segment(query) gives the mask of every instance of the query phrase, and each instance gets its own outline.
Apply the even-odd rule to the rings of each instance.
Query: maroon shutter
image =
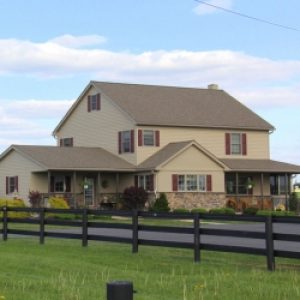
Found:
[[[18,177],[19,176],[15,176],[14,179],[15,189],[17,193],[19,190]]]
[[[230,133],[225,133],[225,147],[226,155],[230,155],[231,153],[231,146],[230,137]]]
[[[71,177],[69,176],[65,176],[65,192],[70,193],[71,191]]]
[[[51,176],[50,179],[50,192],[53,193],[54,191],[54,176]]]
[[[122,152],[122,146],[121,142],[122,136],[122,132],[118,132],[118,151],[120,155]]]
[[[140,128],[138,131],[138,146],[143,146],[143,132]]]
[[[149,176],[149,191],[154,191],[154,175],[152,174],[150,175]]]
[[[9,194],[9,178],[10,177],[6,176],[6,194]]]
[[[172,176],[172,190],[174,191],[178,191],[178,175],[174,174]]]
[[[99,92],[97,95],[97,110],[101,110],[101,96]]]
[[[242,155],[247,155],[247,138],[246,133],[243,133],[242,136]]]
[[[91,112],[91,97],[89,94],[87,101],[87,108],[88,112]]]
[[[158,131],[155,131],[155,144],[158,148],[160,145],[160,131],[156,130]]]
[[[134,139],[134,130],[131,130],[131,153],[134,153],[134,144],[135,146]]]
[[[206,178],[206,190],[209,192],[213,191],[212,190],[212,177],[211,175],[207,175]]]
[[[138,175],[135,175],[134,178],[134,185],[137,189],[138,187]]]

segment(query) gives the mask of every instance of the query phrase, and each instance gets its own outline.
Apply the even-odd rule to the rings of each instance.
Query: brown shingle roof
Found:
[[[172,157],[181,150],[183,149],[190,144],[191,144],[191,141],[185,141],[183,142],[178,142],[170,143],[160,150],[158,151],[143,162],[137,167],[140,169],[154,169]]]
[[[20,145],[13,145],[11,149],[14,149],[45,168],[51,170],[85,170],[128,171],[132,171],[136,167],[131,164],[111,153],[101,148],[75,147],[38,146]]]
[[[264,159],[221,159],[221,160],[230,170],[234,171],[243,172],[243,171],[248,172],[263,172],[272,173],[276,172],[281,173],[285,173],[300,174],[300,166],[282,162],[272,160]]]
[[[252,111],[228,94],[222,90],[161,86],[134,84],[112,83],[100,82],[92,81],[91,83],[113,101],[130,116],[139,125],[185,126],[202,127],[229,128],[267,130],[272,130],[275,128]]]

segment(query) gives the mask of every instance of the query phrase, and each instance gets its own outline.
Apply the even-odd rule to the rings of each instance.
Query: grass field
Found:
[[[138,293],[134,296],[134,300],[173,300],[220,299],[224,300],[245,299],[284,299],[295,300],[300,298],[300,261],[294,260],[276,259],[276,272],[266,271],[265,257],[208,252],[202,252],[202,262],[198,264],[193,262],[193,254],[191,250],[186,250],[141,246],[138,254],[131,254],[131,247],[127,245],[95,242],[84,248],[80,246],[80,241],[47,239],[44,246],[39,245],[36,239],[26,238],[14,238],[4,242],[0,241],[0,299],[41,300],[49,299],[58,300],[62,299],[69,300],[83,299],[96,300],[106,300],[106,283],[115,280],[127,280],[132,281]]]

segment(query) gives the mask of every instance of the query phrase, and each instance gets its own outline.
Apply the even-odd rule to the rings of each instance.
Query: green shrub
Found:
[[[155,211],[168,212],[170,211],[170,206],[169,208],[167,197],[165,193],[161,193],[159,198],[157,198],[154,204],[151,208],[151,211]]]
[[[298,207],[298,200],[295,193],[292,193],[290,198],[289,201],[289,210],[292,211],[297,211]]]
[[[26,207],[24,200],[20,199],[0,199],[0,207],[8,206],[9,207]],[[13,218],[26,218],[30,216],[31,215],[27,212],[8,212],[8,217]],[[2,218],[3,214],[2,211],[0,215]]]
[[[235,210],[232,208],[226,207],[224,208],[214,208],[209,211],[210,214],[222,214],[231,215],[235,215]]]
[[[256,215],[257,211],[258,213],[258,208],[256,207],[248,207],[244,209],[243,213],[246,215]]]
[[[68,204],[64,198],[60,197],[50,197],[48,203],[49,203],[49,207],[55,209],[68,209],[70,208]],[[68,220],[72,220],[76,218],[77,217],[73,214],[63,213],[47,213],[47,217],[50,218],[61,219]]]
[[[176,213],[189,213],[191,212],[187,209],[183,208],[176,208],[178,209],[174,209],[173,212]]]
[[[260,210],[255,214],[258,216],[296,216],[296,213],[291,211],[278,211],[264,210]]]
[[[48,202],[50,207],[50,208],[63,209],[68,209],[70,208],[67,202],[64,198],[60,197],[51,197]]]
[[[148,193],[143,189],[145,188],[132,186],[125,189],[123,193],[122,202],[124,208],[129,210],[136,209],[143,209],[148,198]]]
[[[203,214],[208,213],[207,209],[203,208],[195,208],[190,211],[193,213],[198,213]]]

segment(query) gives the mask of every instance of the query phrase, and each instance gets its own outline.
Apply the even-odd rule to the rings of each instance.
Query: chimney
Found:
[[[208,89],[214,90],[218,90],[219,89],[218,84],[209,84],[208,87]]]

